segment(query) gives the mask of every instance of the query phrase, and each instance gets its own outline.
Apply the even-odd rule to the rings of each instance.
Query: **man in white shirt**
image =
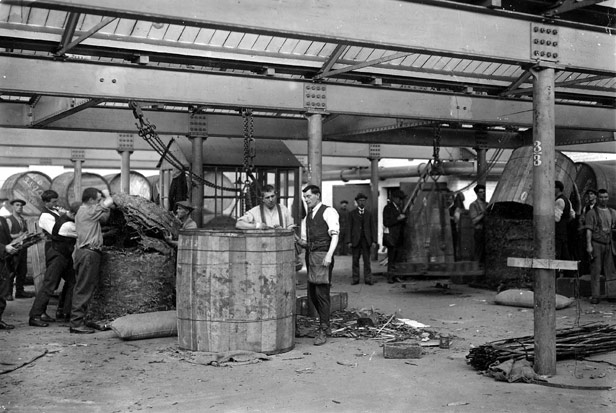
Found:
[[[8,205],[8,199],[6,198],[0,198],[0,216],[5,217],[9,217],[12,213],[9,206]]]
[[[319,316],[319,327],[315,338],[314,345],[322,345],[326,343],[327,335],[331,335],[330,324],[330,291],[335,252],[338,242],[340,229],[339,224],[339,214],[335,209],[321,203],[321,189],[315,185],[309,185],[303,189],[304,199],[308,208],[307,214],[302,223],[301,237],[297,242],[306,249],[306,261],[308,272],[308,284],[307,289],[308,299],[314,306]]]
[[[261,205],[255,207],[246,212],[242,217],[238,218],[236,225],[236,229],[263,229],[286,228],[291,228],[295,227],[291,213],[285,206],[278,203],[274,186],[270,185],[265,185],[262,190],[262,201]]]

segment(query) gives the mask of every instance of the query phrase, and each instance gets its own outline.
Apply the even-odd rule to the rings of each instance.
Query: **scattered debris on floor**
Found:
[[[396,318],[395,315],[385,315],[373,310],[361,310],[345,310],[333,312],[330,320],[331,336],[358,339],[370,339],[380,341],[384,343],[411,340],[416,340],[420,342],[438,341],[439,333],[427,329],[429,326],[413,320]],[[296,337],[313,337],[319,323],[314,318],[297,315]]]
[[[556,330],[556,360],[575,359],[581,359],[588,356],[616,350],[616,327],[604,324],[596,324]],[[468,364],[478,370],[484,371],[507,360],[534,360],[534,336],[520,337],[494,341],[471,349],[466,357]]]
[[[217,353],[215,352],[203,352],[186,350],[170,349],[167,353],[171,358],[186,362],[193,364],[210,365],[217,367],[227,367],[250,364],[271,360],[273,358],[262,353],[249,351],[237,350]]]

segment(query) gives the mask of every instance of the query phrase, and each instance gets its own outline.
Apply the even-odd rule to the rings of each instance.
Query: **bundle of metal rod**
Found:
[[[616,350],[616,327],[604,324],[599,324],[556,330],[556,360],[579,359],[592,355]],[[511,359],[516,360],[523,359],[534,360],[534,336],[520,337],[494,341],[471,349],[467,357],[467,363],[476,369],[483,371],[494,365]]]

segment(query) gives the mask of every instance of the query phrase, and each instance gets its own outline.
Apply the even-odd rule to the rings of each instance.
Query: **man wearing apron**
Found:
[[[324,345],[327,340],[327,335],[331,334],[330,325],[330,289],[334,260],[333,256],[337,246],[339,237],[339,215],[335,209],[321,203],[321,189],[315,185],[309,185],[303,189],[304,199],[308,208],[308,212],[302,223],[301,239],[297,242],[306,249],[306,263],[308,271],[308,299],[314,306],[319,316],[319,328],[316,334],[314,345]]]

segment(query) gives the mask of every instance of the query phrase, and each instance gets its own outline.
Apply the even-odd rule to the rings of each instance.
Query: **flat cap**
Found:
[[[16,198],[17,199],[12,199],[10,202],[11,206],[12,205],[18,202],[24,204],[22,205],[26,205],[27,202],[26,201],[22,199]]]
[[[362,199],[366,199],[366,200],[368,199],[367,196],[362,193],[358,193],[356,197],[355,198],[356,201]]]
[[[180,206],[187,210],[191,211],[194,210],[194,206],[193,206],[187,201],[180,201],[175,204],[177,206],[175,207]]]

